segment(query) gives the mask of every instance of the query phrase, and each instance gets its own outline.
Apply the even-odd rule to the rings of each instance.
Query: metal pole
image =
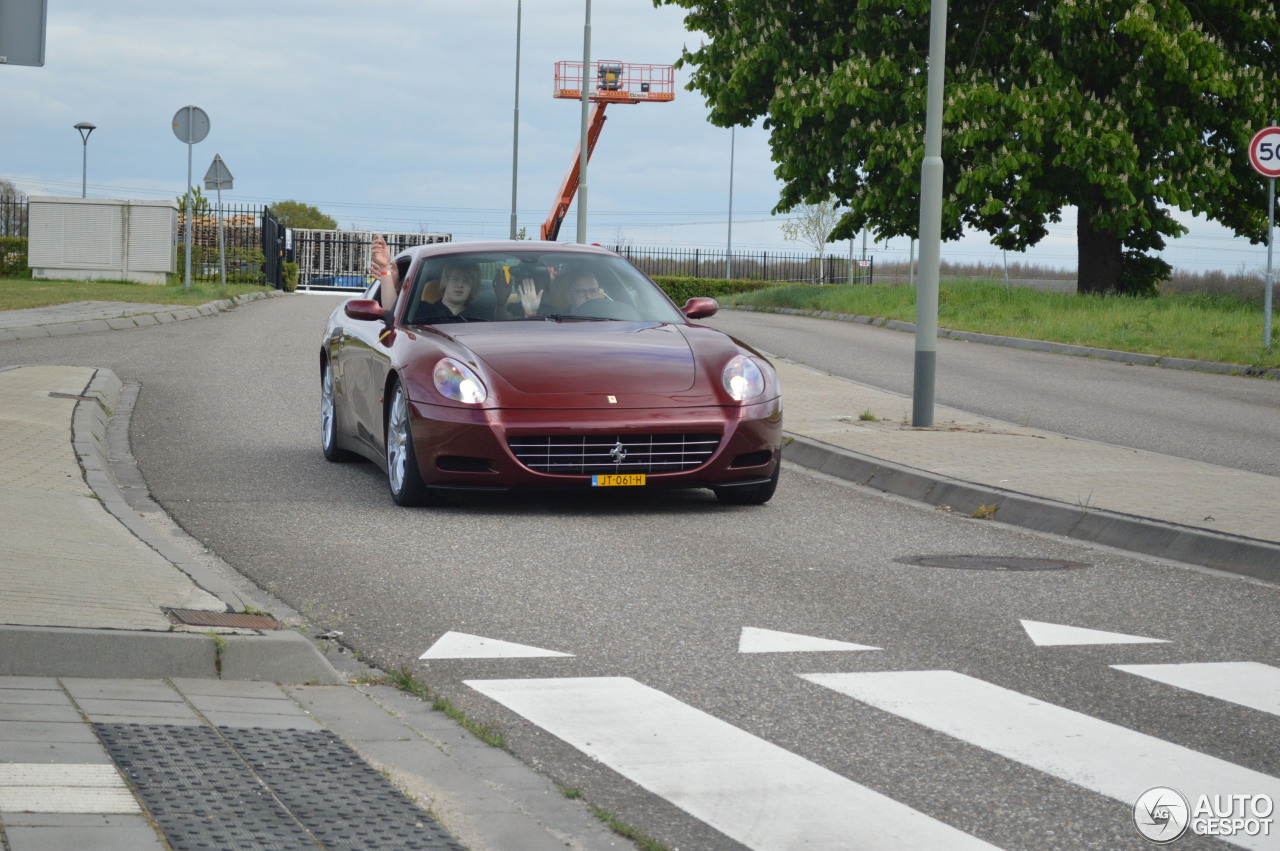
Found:
[[[518,163],[519,108],[520,61],[521,45],[521,32],[522,0],[518,0],[517,7],[517,21],[516,40],[514,102],[512,190],[510,222],[510,239],[514,240],[518,238],[517,223],[517,185]]]
[[[1275,178],[1270,178],[1269,183],[1268,208],[1268,244],[1267,269],[1264,302],[1264,346],[1269,352],[1271,348],[1273,291],[1273,264],[1275,189]]]
[[[589,156],[589,99],[590,91],[588,83],[590,68],[591,14],[591,0],[585,0],[584,45],[582,77],[580,154],[577,220],[577,242],[584,245],[587,241],[586,231],[587,223],[587,171]]]
[[[191,285],[192,239],[193,223],[192,162],[193,144],[191,139],[194,134],[193,106],[188,105],[187,110],[188,146],[188,165],[185,204],[186,210],[184,287],[189,289]]]
[[[217,191],[218,215],[218,235],[220,278],[221,287],[225,289],[226,285],[225,262],[225,249],[224,236],[223,211],[221,195],[221,181],[219,178]]]
[[[931,9],[925,141],[925,152],[921,175],[921,201],[919,227],[921,268],[917,291],[913,401],[913,427],[932,427],[934,423],[934,399],[936,368],[943,173],[942,139],[943,92],[945,80],[946,0],[932,0]]]
[[[728,232],[725,267],[725,277],[727,281],[731,278],[732,227],[733,211],[733,187],[735,146],[736,128],[731,126],[731,151],[729,177],[728,218]]]

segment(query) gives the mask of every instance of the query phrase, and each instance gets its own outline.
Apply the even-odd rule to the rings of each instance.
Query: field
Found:
[[[946,328],[1151,354],[1271,368],[1280,367],[1280,324],[1273,318],[1270,350],[1264,348],[1261,298],[1243,288],[1248,284],[1215,279],[1218,289],[1195,290],[1185,279],[1180,290],[1168,285],[1154,298],[1081,295],[1005,285],[1001,279],[943,277],[940,285],[938,324]],[[915,290],[902,284],[878,284],[870,286],[777,286],[721,297],[720,301],[762,307],[782,307],[915,321]]]

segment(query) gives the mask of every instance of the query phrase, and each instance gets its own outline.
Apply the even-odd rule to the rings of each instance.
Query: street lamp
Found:
[[[83,149],[82,184],[82,198],[87,197],[86,193],[87,189],[87,140],[89,136],[97,126],[88,122],[80,122],[73,126],[79,131],[82,138]]]

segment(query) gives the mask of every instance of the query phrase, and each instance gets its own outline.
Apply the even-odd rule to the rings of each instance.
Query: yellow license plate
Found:
[[[592,475],[592,487],[625,486],[642,486],[646,484],[646,474],[608,474],[606,475]]]

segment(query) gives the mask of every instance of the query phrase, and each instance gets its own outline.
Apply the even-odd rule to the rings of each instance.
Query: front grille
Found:
[[[688,471],[704,464],[719,446],[720,436],[715,434],[655,434],[643,435],[522,436],[510,438],[508,442],[512,451],[522,464],[537,472],[561,475],[586,475],[622,472],[659,474]]]

